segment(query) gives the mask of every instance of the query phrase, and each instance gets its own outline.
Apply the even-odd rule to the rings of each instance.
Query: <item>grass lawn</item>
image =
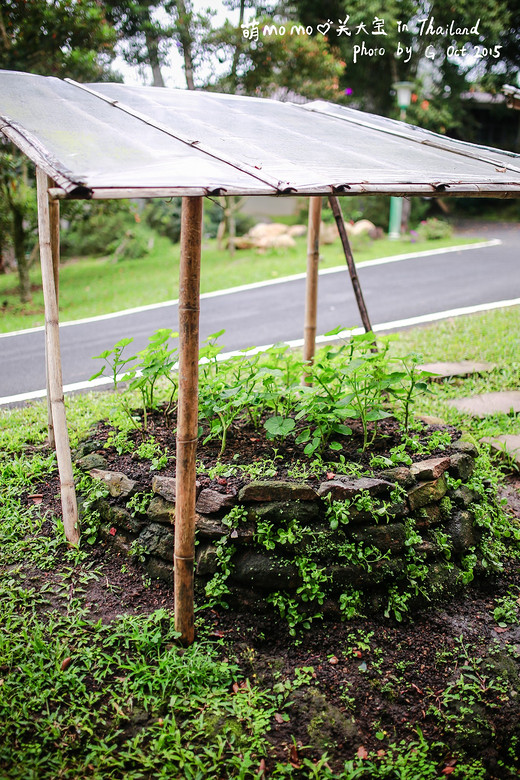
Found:
[[[290,778],[322,780],[427,780],[450,775],[458,780],[488,780],[518,777],[519,759],[514,719],[475,747],[476,725],[498,718],[503,707],[513,707],[519,688],[518,601],[519,581],[499,580],[499,589],[476,598],[473,622],[448,609],[442,635],[440,611],[430,625],[427,617],[407,627],[389,620],[358,620],[333,626],[327,634],[338,639],[332,656],[316,640],[310,656],[302,659],[297,639],[288,640],[283,653],[262,666],[263,647],[281,627],[266,620],[264,633],[234,635],[231,617],[206,609],[197,613],[197,643],[186,650],[177,646],[171,620],[171,593],[142,576],[128,558],[109,555],[104,545],[68,550],[62,541],[58,512],[42,512],[36,499],[56,473],[55,455],[45,448],[46,404],[41,402],[0,412],[0,776],[4,780],[175,780],[183,778]],[[518,331],[519,310],[513,308],[455,319],[393,336],[392,349],[398,355],[420,350],[425,360],[475,358],[493,361],[498,367],[486,377],[436,385],[417,402],[417,412],[439,415],[478,436],[504,430],[520,432],[517,419],[504,414],[484,423],[469,420],[445,407],[447,398],[486,389],[517,389],[520,376],[518,342],[510,336]],[[306,740],[333,733],[334,718],[357,722],[374,699],[382,704],[348,756],[335,754],[342,749],[336,738],[321,743],[322,757],[305,749],[307,742],[293,737],[303,705],[316,707]],[[114,414],[114,394],[94,393],[66,398],[73,446],[97,420]],[[342,711],[318,709],[340,686]],[[430,630],[432,639],[421,657],[414,653],[414,642]],[[97,600],[110,605],[111,615],[104,622],[96,618]],[[420,669],[426,665],[437,681],[430,691],[424,686]],[[393,720],[392,712],[408,713],[413,702],[418,721]],[[269,735],[277,733],[276,755]],[[346,685],[342,670],[355,681]],[[79,273],[83,264],[68,266]]]
[[[60,321],[69,321],[177,298],[178,292],[179,245],[173,245],[165,238],[156,235],[153,248],[145,258],[115,262],[110,258],[87,258],[63,263],[60,275]],[[280,250],[268,250],[264,254],[249,251],[237,252],[233,259],[227,253],[217,251],[215,240],[207,240],[203,246],[202,261],[201,292],[208,292],[231,287],[306,272],[306,238],[299,238],[295,248]],[[33,302],[23,305],[18,301],[17,278],[14,274],[0,276],[0,301],[2,308],[0,332],[8,332],[42,325],[44,320],[40,270],[37,263],[31,273],[33,289]],[[379,257],[469,243],[468,239],[453,238],[434,241],[418,241],[413,244],[408,240],[391,241],[387,239],[378,240],[358,239],[353,242],[353,250],[357,262],[368,261]],[[339,241],[334,244],[322,246],[321,269],[342,265],[345,261]]]

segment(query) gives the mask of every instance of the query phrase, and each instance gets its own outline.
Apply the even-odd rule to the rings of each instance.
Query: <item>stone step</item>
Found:
[[[503,413],[507,414],[520,412],[520,391],[502,391],[479,394],[472,396],[449,400],[447,404],[468,415],[481,418],[499,413]]]
[[[454,377],[464,377],[476,374],[485,373],[494,370],[495,364],[484,362],[478,362],[466,360],[451,362],[438,362],[426,363],[418,366],[419,369],[436,375],[431,377],[431,381],[440,381]]]
[[[520,435],[512,434],[503,434],[492,437],[484,437],[479,440],[483,443],[489,444],[494,451],[512,460],[520,466]]]

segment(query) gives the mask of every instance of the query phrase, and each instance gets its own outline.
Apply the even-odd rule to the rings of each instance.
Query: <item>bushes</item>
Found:
[[[111,200],[113,201],[87,201],[63,202],[62,217],[65,224],[61,239],[61,251],[64,256],[80,255],[78,256],[115,254],[116,259],[136,258],[145,255],[148,251],[148,243],[146,238],[138,228],[138,224],[141,220],[135,205],[127,201]]]

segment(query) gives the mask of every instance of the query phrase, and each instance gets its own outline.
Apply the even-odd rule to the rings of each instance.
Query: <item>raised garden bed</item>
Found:
[[[260,612],[275,608],[287,619],[291,631],[320,613],[348,618],[378,612],[401,619],[407,611],[450,597],[476,576],[493,567],[502,534],[509,534],[487,480],[475,443],[451,429],[425,426],[411,437],[401,437],[396,421],[388,420],[382,424],[375,454],[356,450],[356,437],[348,437],[349,462],[341,452],[335,462],[305,459],[294,441],[278,447],[274,459],[271,443],[258,440],[254,430],[244,426],[230,438],[224,459],[211,444],[201,450],[197,488],[196,521],[196,587],[199,603],[209,601]],[[118,549],[139,559],[149,576],[172,583],[175,504],[174,456],[169,459],[160,473],[137,455],[153,433],[153,441],[174,448],[172,428],[159,413],[150,417],[148,435],[136,430],[129,434],[127,447],[135,454],[118,454],[113,444],[115,432],[104,425],[78,448],[78,462],[104,494],[86,503],[99,517],[99,534]],[[241,463],[237,456],[257,458],[248,464]],[[271,457],[254,454],[259,450],[271,453]]]

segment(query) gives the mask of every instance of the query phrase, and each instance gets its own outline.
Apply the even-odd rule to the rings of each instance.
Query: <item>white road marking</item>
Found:
[[[445,248],[426,250],[419,252],[395,255],[362,262],[355,266],[359,269],[368,266],[374,266],[397,262],[414,258],[424,258],[441,254],[474,249],[486,248],[502,244],[501,239],[493,239],[486,241]],[[164,308],[178,304],[178,298],[153,304],[150,304],[110,313],[59,323],[61,328],[113,319],[124,316]],[[294,275],[256,282],[201,294],[201,300],[228,295],[304,279],[307,273],[300,273]],[[36,327],[5,333],[0,333],[0,339],[4,338],[45,331],[43,326]],[[338,273],[346,271],[346,265],[342,265],[318,271],[320,276]]]
[[[380,323],[373,326],[374,332],[381,332],[413,326],[474,313],[520,305],[520,298],[473,305],[392,321]],[[64,393],[68,393],[113,385],[112,379],[103,377],[94,380],[74,383],[63,386]],[[46,397],[46,389],[0,398],[0,406],[38,399]],[[364,332],[364,328],[359,327],[351,329],[346,329],[333,337],[323,335],[316,337],[316,343],[321,344],[359,334]],[[236,350],[220,354],[217,359],[224,360],[239,355],[253,355],[271,348],[274,344],[269,344],[250,349]],[[303,338],[282,342],[292,348],[297,348],[303,346]]]

